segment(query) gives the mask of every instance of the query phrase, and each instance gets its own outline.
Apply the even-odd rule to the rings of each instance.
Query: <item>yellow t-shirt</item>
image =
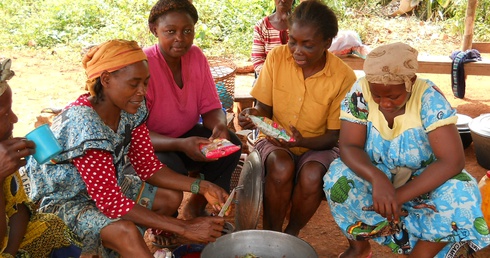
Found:
[[[340,59],[331,53],[327,52],[327,61],[323,70],[303,80],[303,71],[295,62],[287,45],[275,47],[268,55],[263,68],[251,92],[252,96],[262,103],[273,107],[273,113],[272,120],[286,129],[290,134],[289,125],[293,125],[304,137],[314,137],[322,135],[328,130],[340,130],[340,104],[356,79],[356,75],[351,68]],[[301,155],[309,149],[296,147],[290,150],[297,155]]]

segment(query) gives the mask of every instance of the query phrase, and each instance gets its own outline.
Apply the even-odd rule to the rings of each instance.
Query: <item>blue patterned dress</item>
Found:
[[[481,198],[476,180],[464,170],[434,190],[404,204],[403,208],[407,213],[398,224],[390,223],[383,217],[372,210],[372,185],[358,176],[338,158],[331,165],[324,178],[324,190],[334,218],[346,237],[353,240],[364,240],[371,239],[392,249],[394,253],[409,254],[418,240],[450,243],[435,257],[465,257],[488,245],[490,241],[488,228],[485,222],[480,208]],[[455,111],[431,81],[417,79],[413,87],[412,94],[406,105],[405,114],[395,118],[393,127],[389,128],[387,122],[370,95],[368,82],[362,77],[354,85],[341,104],[341,119],[366,126],[367,131],[365,151],[374,165],[393,181],[394,177],[390,170],[401,168],[408,168],[410,177],[415,177],[424,172],[425,167],[434,161],[435,157],[428,139],[428,133],[440,126],[456,123]]]
[[[113,160],[118,184],[126,197],[135,200],[143,182],[139,177],[124,175],[125,158],[129,151],[132,131],[146,120],[147,114],[147,106],[143,103],[134,115],[121,110],[121,116],[117,133],[107,127],[92,107],[81,105],[75,105],[65,109],[62,113],[55,118],[51,127],[54,134],[63,148],[63,152],[54,158],[51,164],[40,165],[33,158],[29,159],[26,168],[31,184],[30,196],[34,202],[39,202],[41,212],[49,212],[57,215],[83,240],[83,254],[100,254],[104,257],[118,257],[117,253],[102,246],[100,238],[100,230],[119,218],[111,219],[101,212],[92,198],[88,194],[86,185],[76,167],[71,161],[76,158],[83,156],[87,150],[103,150],[111,153]],[[81,96],[78,100],[85,99],[90,95],[86,94]]]

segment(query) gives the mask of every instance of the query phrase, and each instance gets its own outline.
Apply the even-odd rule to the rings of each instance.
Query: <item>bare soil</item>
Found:
[[[46,50],[37,50],[31,49],[19,51],[0,51],[0,56],[13,58],[12,69],[18,74],[9,82],[14,93],[13,109],[20,119],[14,130],[14,136],[23,136],[32,129],[42,109],[47,108],[61,108],[84,92],[85,75],[81,66],[81,56],[62,48]],[[460,41],[458,37],[447,35],[439,24],[421,22],[410,18],[397,18],[375,24],[368,30],[365,43],[373,48],[378,45],[396,41],[406,42],[417,48],[421,54],[442,55],[450,55],[452,51],[459,48]],[[452,94],[449,74],[440,75],[428,74],[419,74],[420,77],[428,78],[435,82],[445,94],[449,102],[461,113],[474,118],[481,114],[490,113],[490,77],[480,76],[468,76],[466,83],[466,94],[465,99],[457,99]],[[315,249],[320,257],[335,257],[347,248],[347,242],[341,233],[330,214],[327,202],[323,202],[309,223],[301,232],[299,237],[311,244]],[[466,162],[466,169],[478,180],[484,175],[487,170],[477,164],[473,143],[465,150]],[[238,74],[236,78],[236,91],[250,91],[253,79],[253,74]],[[374,257],[397,257],[386,248],[373,244]],[[490,249],[478,253],[477,257],[490,257]],[[365,18],[360,18],[360,22],[367,23]],[[237,63],[250,63],[238,59]],[[233,222],[233,216],[227,219]]]

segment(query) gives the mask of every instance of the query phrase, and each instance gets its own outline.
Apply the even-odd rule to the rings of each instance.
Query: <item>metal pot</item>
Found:
[[[457,114],[458,119],[456,124],[458,129],[458,130],[463,146],[465,149],[470,146],[473,140],[472,139],[470,131],[468,124],[472,121],[472,118],[466,115],[461,114]]]
[[[470,129],[474,145],[475,152],[478,164],[486,169],[490,169],[490,113],[486,113],[488,114],[483,114],[475,118],[468,124]]]
[[[472,138],[470,130],[459,130],[459,133],[464,150],[465,149],[470,146],[473,141]]]
[[[280,232],[265,230],[244,230],[222,236],[215,242],[208,244],[201,253],[201,258],[214,258],[218,257],[227,258],[243,257],[250,254],[264,258],[276,258],[278,257],[293,258],[299,257],[304,258],[318,258],[318,255],[312,246],[303,240],[294,236]]]

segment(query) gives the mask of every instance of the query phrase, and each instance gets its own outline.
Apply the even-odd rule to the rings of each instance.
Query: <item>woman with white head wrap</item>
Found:
[[[395,43],[379,47],[370,52],[364,64],[365,77],[361,78],[354,84],[341,105],[340,158],[333,162],[324,179],[324,189],[334,218],[348,239],[350,247],[338,257],[371,257],[370,239],[391,248],[393,252],[414,257],[467,257],[489,244],[489,231],[480,209],[481,199],[476,180],[464,170],[464,152],[456,126],[456,112],[438,89],[431,81],[417,78],[417,51],[405,43]]]

